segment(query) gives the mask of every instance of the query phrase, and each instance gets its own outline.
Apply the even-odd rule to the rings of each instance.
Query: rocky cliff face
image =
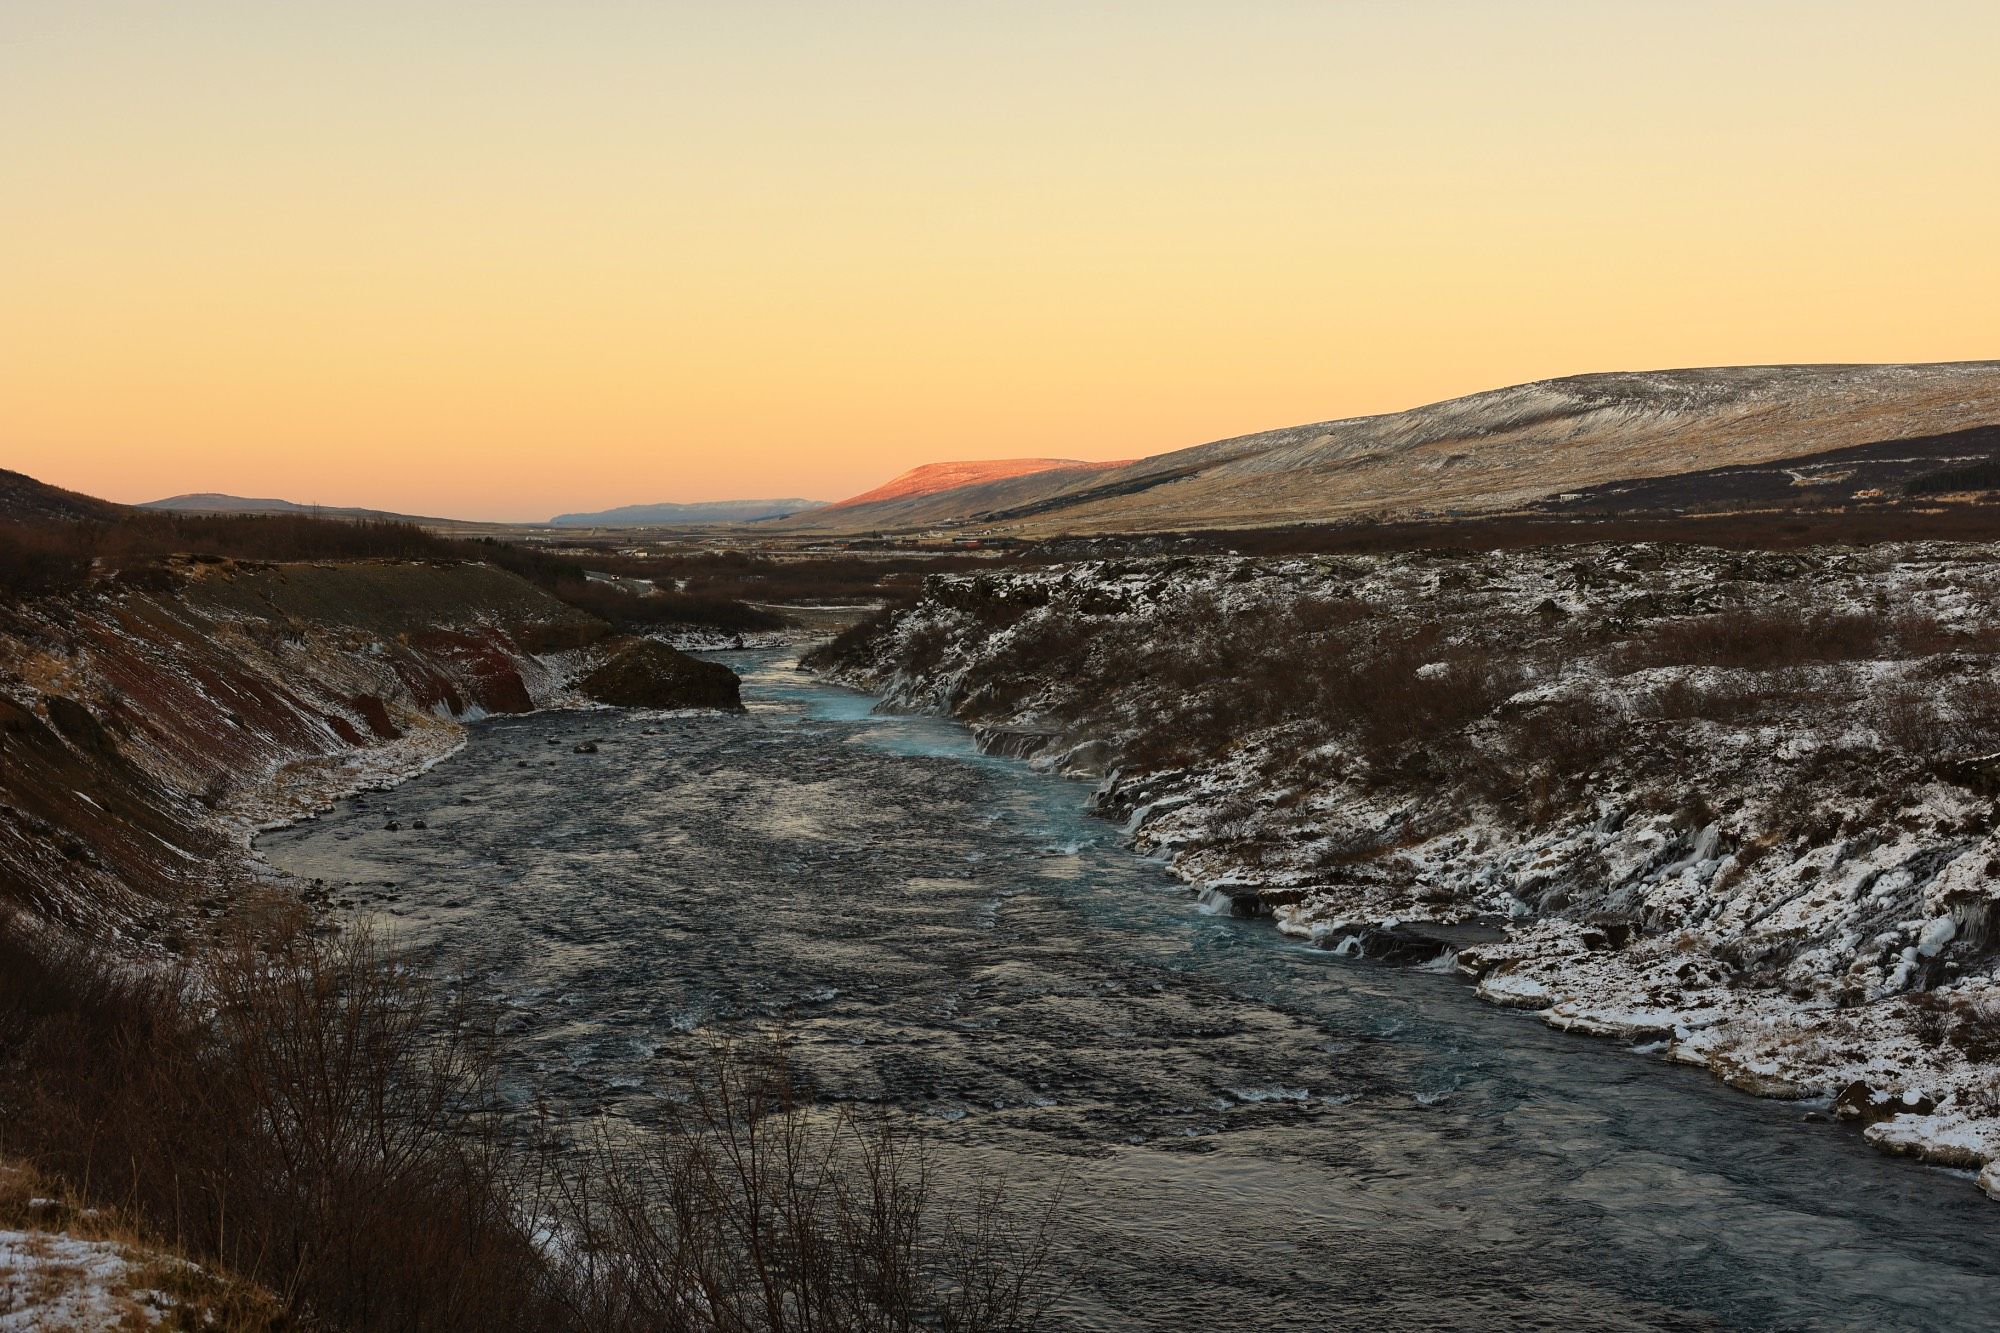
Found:
[[[575,656],[607,629],[510,574],[487,566],[392,563],[273,565],[186,561],[142,586],[99,582],[90,591],[0,611],[0,902],[81,929],[153,940],[175,934],[169,922],[193,903],[216,902],[240,873],[243,838],[255,824],[305,811],[345,789],[385,780],[449,752],[463,722],[486,714],[524,711],[556,699]]]
[[[1969,1168],[2000,1159],[2000,642],[2000,549],[1909,546],[1771,554],[1634,546],[1495,554],[1427,553],[1260,561],[1221,557],[1099,561],[1030,572],[933,577],[919,605],[848,634],[817,661],[903,706],[946,711],[972,723],[993,746],[1099,781],[1096,803],[1214,904],[1342,952],[1454,960],[1488,999],[1537,1011],[1551,1025],[1643,1044],[1764,1096],[1829,1098],[1879,1146]]]

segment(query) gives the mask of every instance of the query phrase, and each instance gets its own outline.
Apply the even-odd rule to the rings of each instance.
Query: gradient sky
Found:
[[[2000,6],[1994,0],[1760,3],[1756,0],[1151,0],[1131,3],[578,0],[0,0],[0,465],[128,502],[194,489],[501,519],[643,501],[855,493],[916,462],[1021,455],[1115,458],[1583,370],[1749,362],[2000,358]]]

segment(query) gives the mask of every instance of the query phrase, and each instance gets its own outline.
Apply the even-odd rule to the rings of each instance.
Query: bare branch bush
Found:
[[[996,1193],[940,1201],[919,1147],[893,1127],[802,1103],[781,1055],[720,1056],[682,1091],[683,1109],[659,1130],[603,1138],[582,1158],[536,1145],[498,1097],[493,1029],[468,989],[439,983],[363,933],[329,942],[300,937],[165,967],[135,967],[100,950],[0,919],[0,1152],[19,1158],[82,1200],[119,1208],[180,1252],[263,1286],[294,1321],[353,1330],[663,1330],[1024,1329],[1032,1326],[1045,1290],[1053,1212],[1019,1224]]]

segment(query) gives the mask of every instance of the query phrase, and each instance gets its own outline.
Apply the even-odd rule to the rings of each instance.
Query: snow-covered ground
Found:
[[[65,1233],[0,1229],[0,1331],[102,1330],[151,1327],[163,1319],[168,1299],[145,1285],[141,1268],[119,1246],[109,1241],[80,1240]]]
[[[274,1326],[280,1310],[270,1293],[214,1273],[145,1241],[124,1218],[42,1193],[46,1184],[27,1168],[0,1159],[0,1333],[96,1333],[100,1330],[143,1330],[157,1327],[250,1330]]]
[[[1991,547],[1905,546],[1767,553],[1629,546],[1500,553],[1425,553],[1274,559],[1158,557],[932,578],[919,605],[821,659],[824,667],[904,708],[950,712],[979,728],[988,744],[1098,781],[1098,809],[1214,901],[1332,949],[1450,958],[1490,1001],[1536,1010],[1553,1026],[1657,1049],[1759,1095],[1827,1099],[1881,1148],[1972,1170],[2000,1194],[2000,605],[2000,552]]]

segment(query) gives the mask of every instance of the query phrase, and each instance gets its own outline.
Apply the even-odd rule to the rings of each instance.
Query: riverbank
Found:
[[[197,922],[217,920],[246,879],[244,850],[254,829],[308,813],[351,791],[391,783],[436,762],[462,744],[466,721],[561,702],[569,680],[610,631],[519,578],[490,566],[400,561],[281,564],[208,559],[183,561],[144,586],[112,582],[8,607],[0,629],[0,900],[38,921],[142,949],[174,946]]]
[[[1329,948],[1451,958],[1489,1000],[1536,1011],[1553,1027],[1619,1039],[1704,1068],[1755,1095],[1821,1102],[1883,1149],[1973,1171],[2000,1156],[2000,982],[1995,982],[1993,753],[2000,748],[1994,636],[1984,611],[2000,590],[1993,549],[1911,546],[1766,554],[1643,547],[1491,554],[1433,553],[1284,560],[1172,557],[931,579],[919,604],[848,635],[816,659],[818,667],[899,707],[943,712],[977,727],[989,746],[1098,781],[1098,811],[1217,902]]]

